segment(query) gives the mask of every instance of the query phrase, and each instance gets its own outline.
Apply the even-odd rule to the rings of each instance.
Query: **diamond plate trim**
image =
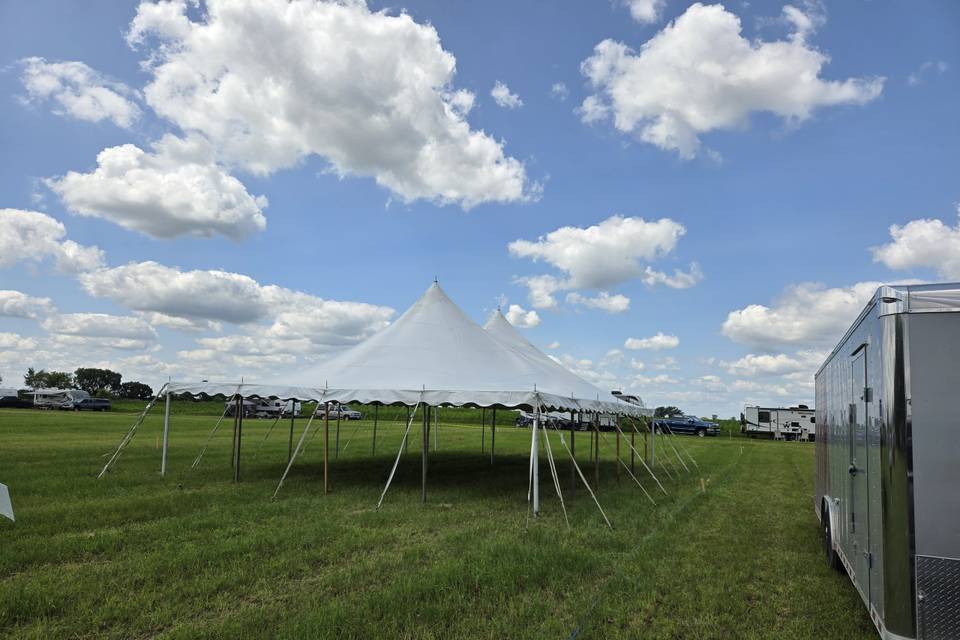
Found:
[[[918,631],[918,637],[924,640],[960,640],[960,559],[943,558],[917,555],[916,560]]]

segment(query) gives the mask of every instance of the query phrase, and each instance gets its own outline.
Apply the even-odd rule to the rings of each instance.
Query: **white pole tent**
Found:
[[[385,329],[316,367],[265,384],[194,382],[168,382],[157,397],[184,394],[243,398],[256,397],[317,402],[321,404],[356,402],[366,404],[405,405],[415,409],[408,419],[399,458],[418,408],[423,415],[425,434],[428,428],[430,408],[442,406],[523,409],[536,412],[531,441],[532,453],[537,451],[537,435],[546,428],[540,412],[557,411],[641,416],[650,410],[620,400],[593,386],[549,358],[512,329],[508,322],[498,313],[506,327],[484,329],[470,319],[434,282],[415,304]],[[290,470],[314,420],[311,416],[290,459],[280,485]],[[428,440],[423,439],[423,497],[425,501]],[[532,482],[539,483],[538,455],[531,455]],[[110,466],[142,420],[142,416],[117,448]],[[325,442],[324,468],[327,472],[327,420],[324,416]],[[539,499],[533,499],[534,514],[539,512]],[[394,476],[392,471],[383,494]],[[306,381],[317,386],[300,386]]]

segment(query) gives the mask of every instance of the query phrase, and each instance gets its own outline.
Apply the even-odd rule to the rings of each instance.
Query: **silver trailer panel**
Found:
[[[881,287],[816,375],[818,437],[816,447],[816,511],[831,536],[827,547],[835,550],[863,599],[883,638],[960,638],[960,426],[954,396],[960,389],[960,284]]]

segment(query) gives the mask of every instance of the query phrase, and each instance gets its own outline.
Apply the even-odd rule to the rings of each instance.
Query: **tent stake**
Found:
[[[162,459],[161,462],[161,476],[165,476],[166,472],[168,451],[169,435],[171,400],[170,393],[166,394],[163,430]]]
[[[375,411],[373,428],[372,447],[372,455],[375,455],[376,449],[376,434],[377,430],[378,416],[379,405],[378,403],[374,405]]]

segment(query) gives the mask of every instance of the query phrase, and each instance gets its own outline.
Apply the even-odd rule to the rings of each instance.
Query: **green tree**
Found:
[[[77,368],[74,374],[74,381],[77,387],[87,392],[92,395],[96,395],[102,392],[115,393],[119,391],[121,386],[122,375],[109,369],[87,368]]]
[[[135,381],[121,383],[119,391],[120,397],[127,399],[132,399],[147,400],[153,396],[153,391],[151,387],[143,383]]]
[[[26,386],[32,389],[41,388],[43,385],[43,377],[46,373],[44,370],[36,371],[33,367],[29,367],[27,371],[24,375],[24,382]]]
[[[685,415],[682,410],[675,406],[662,406],[656,408],[654,414],[654,418],[667,418],[681,415]]]

